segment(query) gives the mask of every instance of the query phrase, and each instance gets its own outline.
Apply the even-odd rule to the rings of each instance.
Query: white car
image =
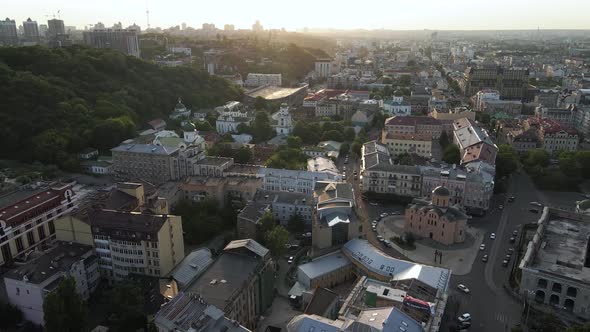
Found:
[[[460,290],[465,293],[470,293],[470,291],[464,284],[460,284],[456,287]]]
[[[490,239],[493,240],[497,237],[496,236],[495,233],[491,233],[490,235]]]
[[[458,317],[458,321],[461,322],[466,322],[471,321],[471,317],[469,313],[466,313],[462,314],[462,315]]]
[[[530,202],[530,204],[538,207],[543,207],[543,205],[541,203],[537,202]]]
[[[481,251],[485,250],[485,244],[482,243],[479,248]]]
[[[378,206],[379,204],[375,202],[370,202],[368,203],[372,206]]]
[[[287,263],[290,264],[292,264],[294,260],[294,257],[292,256],[291,255],[288,259]]]
[[[383,218],[385,217],[388,216],[388,213],[385,212],[380,215],[382,219]]]

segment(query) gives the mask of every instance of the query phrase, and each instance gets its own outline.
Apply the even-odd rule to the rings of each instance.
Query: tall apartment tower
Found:
[[[52,20],[48,20],[48,25],[47,38],[50,39],[56,39],[60,36],[65,34],[65,27],[64,22],[63,20],[55,19],[50,19]]]
[[[0,45],[9,46],[14,46],[18,45],[18,39],[16,23],[15,21],[8,18],[4,20],[0,20]]]
[[[138,38],[138,34],[136,30],[120,29],[96,29],[92,31],[84,31],[84,40],[87,45],[97,48],[107,48],[114,49],[131,56],[140,57],[140,52]]]
[[[24,36],[24,41],[27,42],[35,43],[39,42],[40,35],[38,25],[36,21],[32,21],[30,17],[27,20],[23,22]]]

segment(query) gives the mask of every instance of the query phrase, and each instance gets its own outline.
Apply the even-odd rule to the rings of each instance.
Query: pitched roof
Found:
[[[224,249],[224,251],[229,251],[240,248],[245,248],[257,255],[261,257],[265,257],[269,253],[269,249],[266,248],[253,239],[242,239],[240,240],[235,240],[230,242]]]

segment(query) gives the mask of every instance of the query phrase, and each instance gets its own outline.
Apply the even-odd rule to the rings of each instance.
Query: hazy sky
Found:
[[[304,27],[323,28],[332,28],[402,29],[406,30],[419,29],[537,29],[590,29],[588,15],[590,8],[590,0],[494,0],[490,1],[472,0],[377,0],[370,1],[297,0],[148,0],[151,26],[165,28],[185,22],[188,26],[199,27],[205,22],[210,22],[221,28],[228,22],[239,28],[249,28],[258,18],[265,28],[284,28],[291,30]],[[146,0],[28,0],[24,1],[0,0],[1,15],[6,15],[20,23],[30,17],[40,23],[45,21],[59,10],[66,25],[74,25],[80,28],[100,21],[109,26],[120,21],[126,26],[136,23],[146,29]]]

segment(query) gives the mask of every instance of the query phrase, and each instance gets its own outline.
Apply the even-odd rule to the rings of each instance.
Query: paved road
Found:
[[[471,274],[464,276],[454,276],[451,280],[453,297],[460,299],[459,313],[468,312],[472,313],[474,327],[477,327],[477,331],[507,331],[513,326],[520,322],[522,304],[516,301],[503,289],[503,285],[507,282],[511,266],[515,263],[515,254],[511,260],[508,267],[503,267],[502,262],[509,248],[518,246],[509,241],[513,231],[518,228],[520,234],[520,227],[523,223],[534,222],[540,215],[529,212],[531,201],[544,202],[542,194],[537,191],[527,175],[513,175],[509,193],[503,196],[504,202],[500,201],[496,204],[503,204],[505,208],[501,211],[495,210],[483,219],[473,219],[475,223],[485,224],[480,226],[488,231],[484,242],[487,247],[485,251],[480,253],[473,266]],[[455,286],[460,283],[467,285],[471,290],[471,294],[462,294],[457,291]],[[482,254],[489,254],[489,259],[487,263],[481,261]],[[512,195],[516,197],[514,202],[508,203],[505,198]],[[496,232],[496,239],[492,241],[488,235],[492,232]]]

